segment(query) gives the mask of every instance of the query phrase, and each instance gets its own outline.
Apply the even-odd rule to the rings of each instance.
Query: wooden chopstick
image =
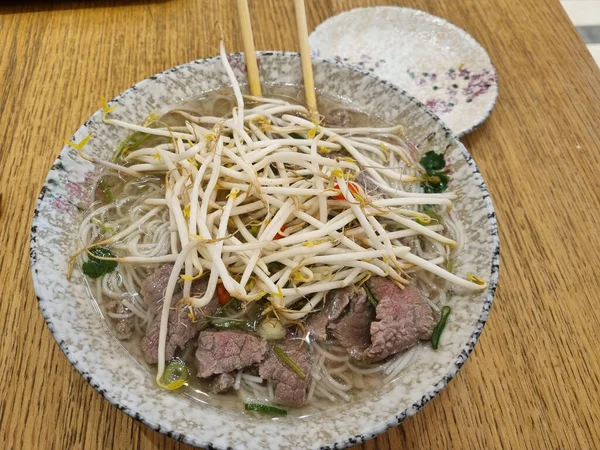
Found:
[[[253,38],[252,28],[250,18],[249,8],[247,0],[237,0],[237,5],[241,26],[242,36],[245,56],[246,66],[248,76],[250,92],[253,96],[261,97],[262,95],[255,49]]]
[[[313,121],[318,120],[318,116],[316,98],[309,42],[308,39],[308,33],[304,0],[294,0],[295,10],[299,41],[303,76],[304,81],[305,95],[306,103]]]

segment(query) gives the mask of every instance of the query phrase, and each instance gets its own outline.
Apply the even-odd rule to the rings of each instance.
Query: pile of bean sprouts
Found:
[[[321,308],[327,292],[361,282],[373,275],[389,277],[400,285],[407,285],[417,270],[431,274],[423,278],[431,285],[434,276],[468,289],[482,290],[486,284],[478,278],[463,279],[444,268],[452,252],[460,251],[463,244],[462,229],[456,220],[439,223],[419,209],[428,204],[449,212],[456,194],[452,192],[425,194],[420,186],[424,173],[402,137],[402,127],[333,128],[311,121],[306,107],[276,98],[260,98],[243,95],[221,44],[221,58],[237,101],[228,117],[199,116],[176,109],[169,112],[182,117],[183,126],[164,126],[159,121],[137,125],[105,116],[106,123],[136,132],[167,138],[163,144],[128,151],[111,163],[81,153],[83,157],[107,168],[106,174],[126,181],[118,201],[95,208],[83,219],[79,232],[85,246],[80,254],[97,245],[107,245],[118,255],[119,271],[96,281],[99,294],[120,300],[139,319],[142,330],[152,317],[152,311],[137,294],[140,284],[153,267],[168,263],[174,264],[162,306],[157,381],[163,376],[169,310],[177,283],[183,283],[183,302],[195,307],[204,307],[213,297],[220,282],[232,296],[246,303],[266,298],[270,304],[264,313],[274,315],[285,325],[294,324]],[[314,360],[309,397],[348,399],[348,389],[365,385],[361,376],[377,372],[393,379],[414,355],[414,350],[382,364],[360,365],[334,344],[313,343]],[[273,400],[272,388],[258,377],[239,371],[235,387],[245,395]],[[207,275],[209,285],[203,297],[191,296],[192,281]],[[97,231],[109,212],[121,218],[111,224],[115,232]],[[376,188],[370,190],[354,181],[362,171]]]

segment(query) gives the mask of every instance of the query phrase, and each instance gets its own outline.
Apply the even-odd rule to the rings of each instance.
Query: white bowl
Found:
[[[96,304],[88,294],[83,276],[78,272],[68,281],[66,275],[68,257],[76,250],[76,234],[81,210],[89,204],[90,195],[100,169],[81,159],[73,149],[65,147],[50,170],[39,197],[31,233],[31,267],[35,289],[42,313],[57,342],[73,366],[101,394],[120,409],[146,425],[171,437],[193,445],[210,448],[259,449],[272,448],[287,449],[340,448],[369,439],[411,416],[442,390],[455,375],[472,350],[483,328],[491,306],[499,271],[499,246],[496,219],[487,189],[475,164],[465,148],[437,118],[402,90],[367,73],[330,61],[316,59],[313,63],[317,91],[351,102],[355,108],[405,126],[408,139],[420,145],[420,151],[436,150],[445,152],[451,162],[453,173],[450,188],[460,193],[455,209],[464,222],[467,246],[458,266],[459,274],[476,273],[489,283],[488,291],[472,295],[454,295],[451,299],[453,310],[437,352],[425,345],[417,361],[397,380],[353,403],[336,405],[326,412],[303,418],[260,419],[201,404],[185,396],[158,389],[144,366],[138,363],[111,333]],[[139,123],[151,112],[212,90],[226,88],[229,81],[218,57],[189,62],[144,80],[111,101],[117,108],[111,115]],[[264,52],[259,55],[262,82],[274,85],[301,85],[300,57],[294,53]],[[85,151],[107,159],[126,131],[103,124],[99,110],[74,134],[73,141],[77,142],[93,132]],[[230,57],[239,81],[246,81],[242,54]]]

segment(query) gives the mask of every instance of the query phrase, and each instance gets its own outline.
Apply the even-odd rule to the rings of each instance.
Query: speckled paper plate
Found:
[[[355,9],[330,18],[318,26],[310,36],[311,49],[315,55],[336,60],[367,70],[407,91],[438,116],[459,137],[470,132],[488,118],[498,96],[498,89],[496,72],[488,54],[468,33],[443,19],[415,9],[383,6]]]
[[[408,139],[420,144],[420,151],[445,151],[453,171],[450,188],[460,193],[454,209],[463,220],[468,246],[456,268],[458,274],[476,273],[489,283],[489,290],[471,295],[452,295],[453,311],[437,352],[424,345],[417,359],[399,379],[351,403],[332,404],[327,411],[303,418],[288,417],[276,420],[230,412],[219,405],[207,406],[181,394],[161,390],[154,384],[151,371],[133,357],[111,333],[96,303],[89,297],[83,275],[77,269],[69,281],[66,277],[68,258],[77,248],[76,236],[82,210],[90,204],[90,193],[99,176],[99,168],[80,158],[74,149],[65,146],[50,170],[36,206],[31,234],[31,270],[40,308],[50,330],[72,365],[102,395],[121,410],[152,428],[181,441],[211,449],[338,449],[370,438],[401,422],[421,408],[447,385],[468,357],[481,333],[490,309],[497,281],[499,265],[499,246],[495,216],[485,184],[467,150],[438,119],[413,98],[394,86],[366,73],[331,61],[314,60],[315,80],[318,91],[336,97],[350,100],[355,108],[378,115],[389,122],[405,124]],[[144,80],[109,103],[117,108],[110,114],[117,118],[139,123],[153,111],[212,90],[228,88],[228,80],[218,57],[184,64]],[[125,137],[127,131],[104,124],[99,110],[74,134],[73,141],[79,142],[91,132],[92,136],[85,148],[86,153],[109,159],[118,142]],[[298,85],[302,83],[300,61],[297,53],[259,53],[261,80],[270,85]],[[243,56],[231,55],[231,61],[238,79],[245,82]]]

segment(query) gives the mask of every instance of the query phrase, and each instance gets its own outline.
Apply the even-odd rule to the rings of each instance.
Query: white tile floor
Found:
[[[561,3],[572,21],[577,28],[587,45],[590,52],[600,66],[600,0],[562,0]]]

